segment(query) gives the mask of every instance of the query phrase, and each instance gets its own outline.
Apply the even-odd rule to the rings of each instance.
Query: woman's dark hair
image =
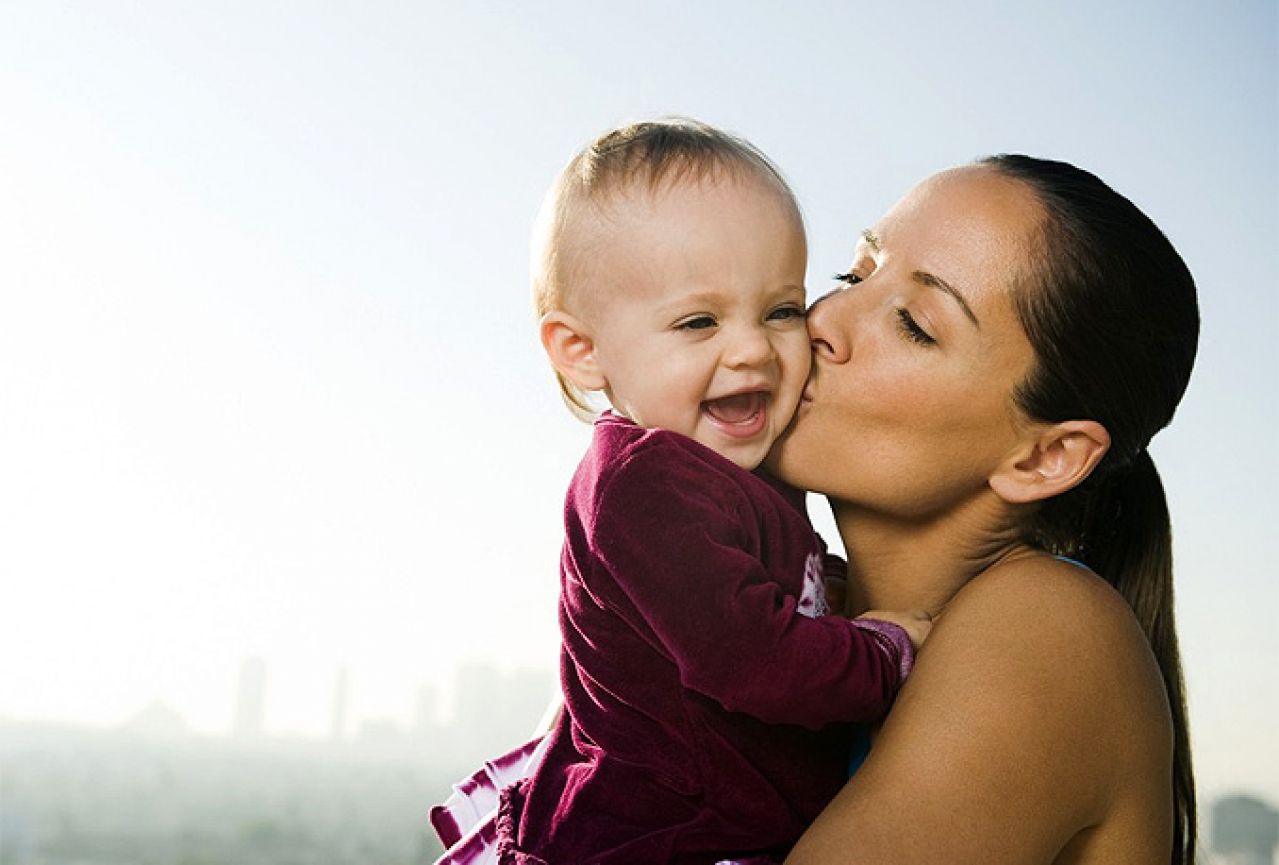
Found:
[[[1033,370],[1014,392],[1017,403],[1030,417],[1046,423],[1087,418],[1101,423],[1111,436],[1111,447],[1087,481],[1073,490],[1045,502],[1032,520],[1030,541],[1050,552],[1080,560],[1116,587],[1135,612],[1161,670],[1171,709],[1175,733],[1172,792],[1175,822],[1172,865],[1194,865],[1196,843],[1196,805],[1183,684],[1173,606],[1171,528],[1164,490],[1146,447],[1154,434],[1169,423],[1188,383],[1197,350],[1199,319],[1194,278],[1164,234],[1134,205],[1095,176],[1069,164],[1017,155],[998,155],[979,163],[1030,186],[1045,209],[1035,267],[1015,296],[1016,310],[1037,357]]]

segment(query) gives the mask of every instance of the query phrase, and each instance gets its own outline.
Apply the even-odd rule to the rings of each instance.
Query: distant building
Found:
[[[176,711],[159,701],[155,701],[127,721],[122,728],[123,732],[150,738],[179,738],[187,735],[189,731],[187,723]]]
[[[397,754],[403,752],[406,747],[406,739],[404,731],[395,721],[388,719],[370,719],[362,722],[359,727],[357,737],[359,743],[368,753]]]
[[[524,669],[505,673],[486,663],[469,663],[459,668],[455,684],[451,736],[448,744],[454,756],[469,762],[494,756],[527,741],[532,735],[554,692],[554,680],[549,671]]]
[[[262,735],[264,728],[266,678],[265,662],[258,657],[252,657],[244,661],[241,667],[238,683],[233,732],[235,736],[245,738],[256,738]]]
[[[1212,808],[1212,849],[1222,856],[1218,861],[1226,865],[1273,865],[1275,848],[1279,840],[1279,813],[1260,800],[1246,796],[1234,796],[1217,799]]]
[[[424,685],[417,690],[413,716],[413,735],[420,739],[429,738],[437,733],[439,726],[439,722],[436,690],[430,686]]]
[[[330,737],[332,741],[337,742],[345,741],[346,735],[346,730],[349,707],[349,675],[346,666],[341,666],[338,671],[334,686],[330,725]]]

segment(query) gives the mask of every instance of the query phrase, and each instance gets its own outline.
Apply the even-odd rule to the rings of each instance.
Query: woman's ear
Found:
[[[1088,420],[1062,422],[1039,428],[1038,434],[1007,459],[989,479],[989,486],[1003,499],[1011,503],[1026,503],[1044,500],[1068,491],[1084,481],[1096,467],[1110,447],[1110,435],[1100,423]]]
[[[544,315],[539,322],[539,335],[545,350],[553,366],[563,375],[583,390],[596,391],[606,389],[607,380],[597,362],[594,343],[583,322],[563,311],[553,311]]]

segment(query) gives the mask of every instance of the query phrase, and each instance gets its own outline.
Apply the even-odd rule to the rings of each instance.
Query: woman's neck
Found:
[[[853,616],[870,609],[893,610],[923,609],[935,615],[975,576],[1006,559],[1028,551],[1005,513],[975,504],[967,514],[952,512],[932,521],[905,521],[888,518],[839,502],[830,504],[849,559],[848,614]]]

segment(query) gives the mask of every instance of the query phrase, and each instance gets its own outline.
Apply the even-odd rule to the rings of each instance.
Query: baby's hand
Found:
[[[886,621],[899,626],[906,631],[911,641],[913,647],[917,652],[925,641],[931,630],[933,623],[932,618],[929,613],[921,609],[902,612],[878,611],[869,611],[858,617]]]
[[[824,579],[826,601],[829,610],[837,614],[842,614],[845,609],[847,594],[847,579],[827,574]]]

